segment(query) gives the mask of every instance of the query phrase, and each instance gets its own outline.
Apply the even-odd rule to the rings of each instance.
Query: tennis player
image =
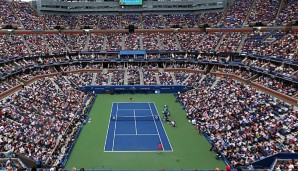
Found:
[[[159,143],[158,146],[158,154],[160,154],[160,153],[163,149],[163,147],[161,143]]]
[[[134,98],[130,97],[130,102],[132,102],[132,99]]]

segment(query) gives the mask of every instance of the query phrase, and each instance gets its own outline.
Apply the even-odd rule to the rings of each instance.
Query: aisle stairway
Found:
[[[113,73],[109,73],[108,76],[108,85],[112,85],[111,84]]]
[[[144,50],[143,39],[143,35],[141,34],[139,34],[139,40],[140,46],[140,50]]]
[[[23,36],[21,35],[19,35],[21,39],[24,43],[24,44],[26,47],[29,53],[29,54],[33,54],[28,44],[27,43],[27,42]]]
[[[140,85],[144,85],[144,78],[142,69],[140,67],[139,71],[140,75]]]
[[[91,85],[95,85],[96,84],[96,80],[97,76],[98,73],[93,73],[93,75]]]
[[[179,40],[176,34],[174,34],[174,38],[177,44],[178,48],[178,50],[182,50],[181,47]]]
[[[202,84],[200,83],[205,79],[206,75],[202,75],[202,77],[199,81],[198,84]]]
[[[127,68],[124,68],[125,73],[124,74],[124,85],[128,85],[128,72]]]
[[[105,33],[104,38],[104,40],[102,49],[105,50],[106,50],[107,44],[107,35]]]
[[[217,45],[214,50],[215,51],[217,51],[219,48],[225,37],[227,33],[224,33],[221,37]]]
[[[189,79],[194,73],[189,73],[189,76],[181,83],[184,85],[187,83]]]
[[[170,74],[173,80],[174,85],[177,85],[177,82],[174,72],[170,72],[169,74]]]
[[[60,42],[62,42],[66,48],[68,50],[66,51],[71,51],[70,48],[69,48],[67,43],[61,38],[60,34],[57,35],[57,36],[60,40]]]
[[[216,77],[216,79],[214,83],[212,84],[211,88],[214,88],[220,80],[220,77]]]
[[[57,92],[62,93],[63,92],[62,89],[61,90],[59,86],[58,86],[54,80],[54,78],[47,78],[51,80],[50,81],[54,84],[55,88],[57,91]]]
[[[125,35],[122,35],[121,48],[121,50],[125,50]]]
[[[87,50],[89,45],[90,38],[90,34],[87,34],[87,37],[84,48],[83,49],[83,50]]]
[[[158,85],[162,84],[160,83],[159,74],[157,73],[155,73],[156,81],[157,81],[157,85]]]
[[[242,38],[237,50],[237,52],[241,52],[241,50],[247,37],[249,36],[245,33],[243,37],[242,35]]]
[[[157,47],[159,49],[163,49],[163,48],[159,35],[157,35],[157,42],[158,40]]]

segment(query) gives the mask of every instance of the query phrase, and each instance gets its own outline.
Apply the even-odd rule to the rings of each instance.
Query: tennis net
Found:
[[[160,119],[158,115],[151,115],[147,116],[113,116],[112,115],[111,120],[120,121],[156,121]]]

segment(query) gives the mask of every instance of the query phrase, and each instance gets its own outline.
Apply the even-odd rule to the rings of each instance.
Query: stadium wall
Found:
[[[111,94],[118,94],[133,93],[131,94],[140,93],[157,93],[155,94],[164,93],[175,93],[179,92],[186,91],[190,90],[192,88],[190,86],[172,85],[119,85],[115,85],[95,86],[91,86],[93,85],[89,86],[80,87],[79,90],[84,91],[90,92],[94,92],[96,94],[108,93]]]

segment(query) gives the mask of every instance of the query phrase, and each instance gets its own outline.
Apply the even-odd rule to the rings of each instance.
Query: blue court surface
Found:
[[[113,103],[112,106],[111,115],[106,137],[106,141],[104,149],[105,152],[154,152],[158,151],[158,144],[162,143],[163,147],[163,151],[169,152],[173,151],[170,143],[163,126],[154,103],[152,102],[145,103],[141,102],[121,102],[117,103]]]

